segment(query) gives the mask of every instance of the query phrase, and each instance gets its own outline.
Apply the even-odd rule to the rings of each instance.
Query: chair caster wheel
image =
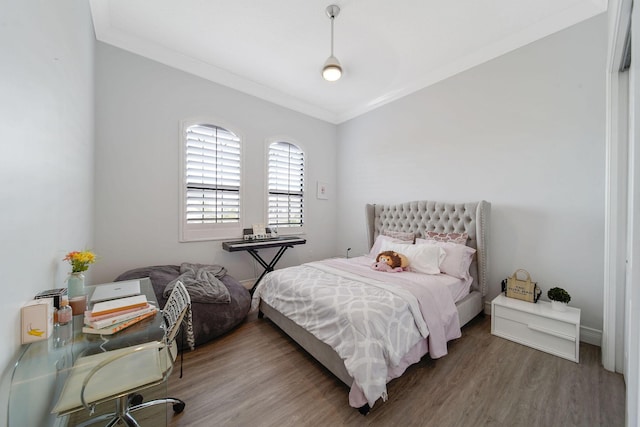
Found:
[[[177,403],[173,404],[173,411],[177,414],[181,413],[185,408],[185,403],[183,402],[179,403]]]

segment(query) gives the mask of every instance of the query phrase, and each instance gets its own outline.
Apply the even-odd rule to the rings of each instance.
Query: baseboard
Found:
[[[584,326],[580,326],[580,341],[583,342],[600,347],[602,340],[602,332],[603,331]],[[484,312],[487,315],[491,315],[491,301],[485,301]]]
[[[491,315],[491,301],[485,301],[484,306],[484,314],[487,315]]]
[[[580,341],[600,347],[602,340],[602,332],[603,331],[583,326],[580,326]]]

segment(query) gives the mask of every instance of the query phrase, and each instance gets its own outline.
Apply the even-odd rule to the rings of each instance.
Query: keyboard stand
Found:
[[[292,248],[294,245],[305,244],[307,240],[296,237],[280,237],[273,239],[262,239],[262,240],[223,242],[223,249],[229,252],[242,251],[247,251],[264,269],[250,290],[252,296],[257,286],[264,276],[273,270],[287,249]],[[268,263],[263,259],[258,252],[259,249],[272,248],[279,248],[275,256]]]

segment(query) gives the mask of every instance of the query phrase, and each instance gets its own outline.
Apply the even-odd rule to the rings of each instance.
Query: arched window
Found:
[[[184,183],[182,202],[182,241],[188,241],[236,237],[241,234],[241,139],[233,132],[217,125],[197,123],[183,125],[183,157],[182,166]]]
[[[305,160],[304,153],[299,146],[288,142],[278,141],[270,144],[268,152],[268,223],[270,227],[276,227],[279,233],[284,228],[289,228],[290,232],[300,231],[304,223],[304,178]]]

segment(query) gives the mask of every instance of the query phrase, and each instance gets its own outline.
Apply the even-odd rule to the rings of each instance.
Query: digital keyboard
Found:
[[[230,252],[243,251],[247,252],[265,269],[255,282],[250,291],[252,295],[261,279],[268,273],[274,270],[275,266],[287,249],[291,248],[295,245],[305,244],[307,239],[291,236],[280,236],[271,238],[261,239],[242,240],[222,242],[222,246],[224,250]],[[279,248],[277,252],[269,262],[265,261],[257,251],[265,248]]]
[[[278,237],[262,239],[244,240],[230,241],[222,243],[223,249],[230,252],[243,250],[256,249],[287,246],[305,244],[307,240],[299,237],[279,236]]]

